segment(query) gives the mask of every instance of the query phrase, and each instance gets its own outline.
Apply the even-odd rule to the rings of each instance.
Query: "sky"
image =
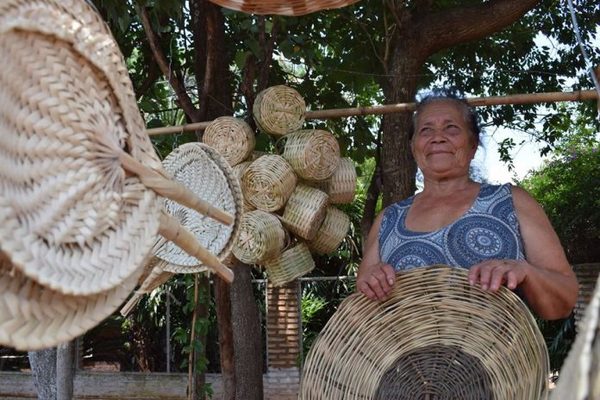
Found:
[[[484,134],[482,139],[484,146],[480,147],[475,156],[475,161],[482,169],[489,182],[494,183],[503,183],[514,182],[514,178],[521,179],[525,177],[529,171],[540,168],[545,158],[540,155],[540,145],[531,142],[526,134],[512,131],[505,129],[500,129],[490,134]],[[517,145],[511,152],[514,162],[514,170],[509,172],[508,165],[499,160],[498,145],[505,137],[512,137]],[[524,139],[525,143],[518,145]]]

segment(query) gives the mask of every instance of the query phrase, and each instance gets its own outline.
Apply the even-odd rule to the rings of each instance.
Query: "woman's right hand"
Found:
[[[372,300],[382,301],[388,298],[396,279],[396,274],[392,266],[381,261],[373,264],[368,265],[363,262],[360,266],[358,271],[356,284],[357,290],[365,295]]]

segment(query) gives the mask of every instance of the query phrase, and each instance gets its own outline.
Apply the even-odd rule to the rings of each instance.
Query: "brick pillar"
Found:
[[[300,318],[298,281],[294,281],[282,286],[275,287],[269,282],[267,286],[267,344],[268,368],[286,368],[297,367],[300,355]]]

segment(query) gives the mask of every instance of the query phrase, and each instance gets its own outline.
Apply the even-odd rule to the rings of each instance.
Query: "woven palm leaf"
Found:
[[[438,265],[426,268],[420,268],[398,275],[396,283],[388,299],[382,302],[371,301],[366,296],[356,293],[345,299],[314,343],[307,357],[302,374],[300,399],[440,399],[491,399],[502,400],[547,398],[549,363],[546,345],[533,317],[527,307],[514,293],[503,287],[496,293],[486,292],[468,284],[467,270]]]
[[[300,184],[296,186],[285,207],[281,220],[285,227],[298,236],[309,241],[314,238],[326,215],[328,200],[327,194],[315,188]]]
[[[336,139],[330,132],[322,130],[300,130],[288,134],[280,139],[278,144],[283,146],[282,156],[288,161],[296,173],[303,179],[320,181],[329,178],[338,167],[340,160],[340,151],[338,143]]]
[[[297,182],[297,178],[292,168],[283,157],[276,155],[264,155],[253,161],[251,165],[247,167],[242,176],[241,183],[244,197],[250,204],[258,209],[269,212],[276,211],[283,207],[293,192]]]
[[[271,258],[279,254],[285,246],[286,240],[286,233],[279,219],[273,214],[260,210],[256,210],[245,213],[242,217],[239,234],[233,248],[233,254],[239,260],[247,264],[253,264],[258,263],[267,258]]]
[[[327,207],[325,217],[321,225],[317,231],[314,238],[307,243],[310,248],[316,252],[322,254],[326,254],[333,253],[340,245],[347,234],[350,227],[350,218],[342,211],[334,207],[330,206]]]
[[[268,278],[272,284],[276,287],[283,285],[309,273],[314,269],[315,263],[311,255],[310,251],[305,243],[299,242],[283,251],[278,255],[262,262],[262,264],[265,268]]]

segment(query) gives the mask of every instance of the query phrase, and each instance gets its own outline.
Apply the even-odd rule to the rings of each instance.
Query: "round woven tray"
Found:
[[[292,168],[283,157],[276,155],[264,155],[254,161],[244,172],[241,179],[242,189],[245,199],[252,205],[258,209],[270,212],[278,210],[284,206],[296,186],[297,178]]]
[[[112,314],[130,294],[137,282],[142,269],[135,272],[113,289],[87,296],[66,295],[40,285],[23,274],[11,264],[6,255],[0,251],[0,344],[20,350],[34,350],[53,347],[78,337]]]
[[[320,181],[330,177],[338,167],[340,160],[340,151],[338,143],[334,136],[329,132],[322,130],[300,130],[289,134],[279,139],[278,145],[283,147],[282,155],[290,164],[296,173],[303,179]]]
[[[262,131],[275,136],[281,136],[297,130],[303,125],[306,108],[304,100],[296,90],[283,85],[279,85],[265,89],[258,94],[253,105],[253,116],[257,125]]]
[[[181,183],[200,198],[213,206],[231,214],[235,217],[234,225],[226,225],[170,200],[166,200],[165,209],[167,213],[177,218],[182,225],[192,232],[199,242],[203,246],[213,254],[221,261],[225,260],[230,254],[239,229],[240,216],[243,212],[243,200],[239,181],[225,159],[216,150],[205,144],[196,142],[192,142],[181,145],[168,155],[163,162],[165,169],[172,177],[176,181]],[[156,256],[164,260],[168,263],[165,267],[165,271],[179,273],[192,273],[206,271],[206,266],[183,250],[173,242],[166,241],[156,252]]]
[[[285,245],[286,239],[286,233],[280,221],[275,215],[259,210],[254,210],[243,215],[240,225],[240,232],[234,245],[233,250],[233,254],[239,260],[247,264],[253,264],[258,263],[267,258],[271,258],[279,254]]]
[[[326,215],[314,238],[307,243],[311,250],[321,254],[326,254],[333,253],[339,246],[347,234],[350,227],[350,218],[342,211],[334,207],[330,206],[326,208]]]
[[[203,134],[202,141],[206,144],[217,150],[228,162],[232,166],[236,165],[248,158],[254,149],[255,143],[255,136],[254,132],[246,122],[240,119],[228,116],[224,116],[215,119],[208,125]]]
[[[548,393],[549,360],[546,345],[533,317],[525,304],[513,293],[504,287],[493,294],[467,284],[467,270],[442,266],[431,266],[400,274],[389,298],[382,302],[372,301],[362,294],[353,294],[342,303],[312,346],[306,360],[301,379],[300,399],[463,399],[492,399],[501,400],[524,399],[545,399]]]
[[[223,7],[252,14],[271,14],[293,16],[299,16],[323,10],[340,8],[357,2],[359,0],[293,0],[289,1],[279,0],[209,0],[212,2]]]
[[[310,251],[305,243],[299,242],[297,244],[287,249],[277,256],[273,258],[264,261],[262,264],[265,268],[268,278],[275,287],[283,285],[309,273],[314,269],[315,265],[314,261],[311,255]]]
[[[328,198],[325,193],[317,189],[299,183],[290,197],[286,205],[281,219],[285,227],[298,236],[309,241],[314,238],[325,217],[328,203]]]
[[[114,150],[126,149],[134,159],[147,166],[161,168],[160,162],[145,131],[123,58],[107,27],[98,15],[84,1],[66,0],[60,2],[7,0],[0,3],[0,51],[4,63],[0,73],[1,124],[4,132],[0,139],[0,243],[13,265],[25,275],[52,290],[72,295],[99,294],[119,285],[140,267],[157,235],[162,202],[156,194],[143,185],[138,177],[126,175]]]

